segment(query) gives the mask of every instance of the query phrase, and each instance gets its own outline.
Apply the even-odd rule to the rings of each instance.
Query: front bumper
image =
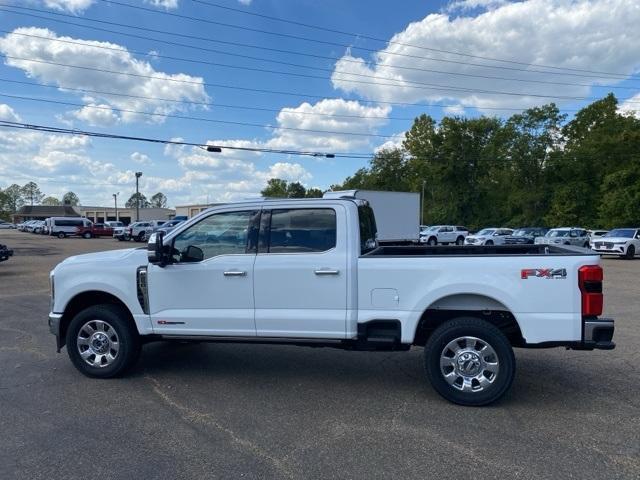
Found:
[[[48,318],[48,323],[50,331],[56,338],[56,345],[58,354],[63,345],[64,347],[64,342],[61,336],[60,327],[61,321],[63,314],[50,312]]]
[[[592,247],[593,251],[601,255],[626,255],[626,245],[615,245],[611,248],[600,248]]]

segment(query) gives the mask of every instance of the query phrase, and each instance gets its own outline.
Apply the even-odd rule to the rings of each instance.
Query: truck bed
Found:
[[[361,258],[383,257],[414,257],[437,256],[505,256],[536,255],[541,256],[576,255],[580,256],[597,254],[588,249],[578,247],[547,245],[512,245],[468,246],[446,245],[431,246],[425,245],[417,245],[407,246],[395,245],[393,246],[381,246],[361,256]]]

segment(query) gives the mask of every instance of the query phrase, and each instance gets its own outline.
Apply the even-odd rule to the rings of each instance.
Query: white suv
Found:
[[[602,255],[617,255],[624,258],[631,259],[640,254],[640,229],[632,228],[618,228],[610,231],[603,236],[591,240],[591,248],[598,253]]]
[[[505,239],[509,236],[513,234],[513,230],[508,228],[486,228],[481,230],[476,234],[467,236],[465,240],[465,245],[501,245],[505,244]]]
[[[469,233],[467,227],[448,225],[437,225],[420,230],[420,237],[419,242],[429,244],[427,245],[450,244],[463,245],[465,239]]]
[[[549,230],[544,237],[537,237],[535,240],[535,244],[556,244],[577,246],[587,248],[589,247],[589,237],[588,233],[585,229],[573,227],[564,227],[562,228],[556,228]]]

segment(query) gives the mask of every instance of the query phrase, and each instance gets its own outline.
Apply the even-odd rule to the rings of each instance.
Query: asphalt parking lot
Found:
[[[58,239],[12,231],[0,231],[0,241],[15,250],[15,256],[0,266],[0,479],[152,478],[354,478],[513,478],[640,479],[640,261],[605,260],[605,315],[616,319],[615,351],[516,350],[518,369],[512,391],[498,404],[484,408],[460,408],[441,399],[424,379],[421,349],[395,353],[373,353],[280,346],[158,343],[146,345],[136,369],[124,379],[90,380],[75,370],[64,351],[57,355],[53,336],[48,332],[48,271],[68,255],[129,246],[111,239]]]

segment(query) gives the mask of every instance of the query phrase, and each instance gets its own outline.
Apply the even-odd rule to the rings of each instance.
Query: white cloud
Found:
[[[640,92],[620,104],[618,108],[619,112],[624,114],[633,115],[640,120]]]
[[[6,104],[0,104],[0,120],[15,122],[20,122],[21,120],[20,118],[10,106]]]
[[[393,137],[387,141],[375,148],[375,153],[383,150],[389,150],[402,148],[404,140],[405,140],[406,132],[401,132],[393,135]]]
[[[67,11],[76,14],[81,13],[88,8],[93,4],[93,0],[43,0],[43,2],[46,7],[61,11]]]
[[[243,5],[248,6],[252,3],[252,0],[238,0],[239,3]]]
[[[118,116],[109,105],[103,104],[96,105],[95,103],[89,103],[88,105],[78,110],[72,112],[72,115],[76,118],[85,122],[93,126],[110,126],[116,124],[119,120]]]
[[[179,1],[177,0],[145,0],[145,4],[146,3],[150,4],[158,8],[163,8],[167,10],[171,9],[175,9],[178,8]]]
[[[452,18],[445,14],[432,14],[420,21],[409,24],[406,29],[391,38],[392,43],[374,55],[375,64],[347,53],[336,64],[332,78],[333,86],[347,92],[355,92],[367,98],[394,102],[453,101],[463,106],[484,105],[486,109],[506,107],[520,108],[555,101],[551,98],[540,98],[532,95],[574,96],[590,96],[590,84],[614,84],[622,80],[603,77],[587,78],[477,67],[466,64],[441,62],[433,59],[446,59],[461,62],[499,65],[520,68],[520,66],[418,49],[407,45],[417,45],[425,48],[467,53],[473,55],[514,60],[520,62],[608,72],[621,72],[627,75],[637,71],[640,66],[636,50],[628,46],[640,44],[640,11],[635,0],[526,0],[521,2],[507,3],[473,17],[463,16]],[[539,84],[435,73],[424,69],[465,74],[572,83],[584,83],[588,86]],[[344,81],[364,79],[336,72],[345,72],[375,76],[371,85]],[[451,88],[514,92],[518,95],[502,95],[489,93],[445,90]],[[416,84],[415,82],[440,85],[443,89]]]
[[[452,12],[457,11],[466,11],[475,9],[479,8],[486,9],[490,9],[498,7],[508,3],[508,0],[456,0],[449,3],[446,8],[446,11]]]
[[[150,157],[147,155],[143,153],[137,152],[135,152],[130,155],[130,159],[134,162],[143,165],[149,165],[152,163]]]
[[[209,102],[209,98],[205,91],[202,78],[181,74],[167,74],[155,70],[148,62],[136,59],[122,46],[112,43],[62,37],[47,29],[30,27],[20,28],[13,31],[46,38],[23,37],[9,34],[0,38],[0,52],[11,56],[133,74],[139,77],[65,67],[48,63],[40,63],[10,58],[4,59],[7,65],[22,69],[28,77],[35,78],[40,83],[65,87],[103,91],[148,98],[136,98],[97,94],[82,97],[83,103],[102,105],[117,109],[151,112],[160,115],[165,115],[185,108],[175,101]],[[89,108],[71,114],[77,118],[102,124],[118,120],[124,123],[139,121],[159,123],[166,118],[158,115],[152,117],[129,112],[102,112]],[[50,42],[46,39],[60,39],[77,43]],[[108,48],[95,48],[91,45]],[[170,101],[152,99],[162,98]]]

